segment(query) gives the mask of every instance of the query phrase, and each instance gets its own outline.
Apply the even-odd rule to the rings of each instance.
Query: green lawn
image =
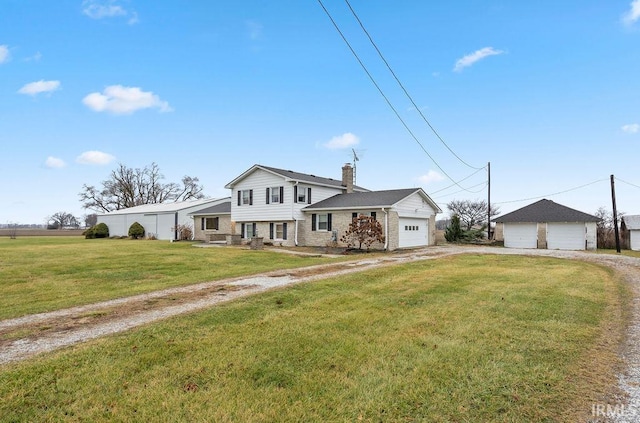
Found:
[[[465,255],[390,267],[276,290],[80,346],[0,369],[0,415],[3,421],[149,421],[282,422],[384,421],[489,422],[585,421],[600,394],[616,381],[613,375],[619,331],[610,329],[619,326],[624,294],[621,282],[606,269],[581,262],[535,257]]]
[[[265,251],[253,251],[236,248],[194,248],[190,242],[171,243],[162,241],[100,239],[92,240],[76,237],[19,237],[18,239],[0,238],[0,319],[47,311],[152,291],[172,287],[274,270],[326,263],[337,260],[314,257],[305,257]]]

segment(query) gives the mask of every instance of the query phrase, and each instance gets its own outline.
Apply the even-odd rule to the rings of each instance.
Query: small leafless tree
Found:
[[[97,224],[97,214],[93,213],[89,214],[85,214],[83,217],[84,223],[87,228],[94,226]]]
[[[348,228],[340,240],[350,248],[357,246],[360,251],[364,245],[368,250],[372,244],[376,242],[384,243],[384,238],[382,226],[375,218],[363,215],[359,215],[358,217],[353,218]]]
[[[616,248],[615,233],[615,228],[614,224],[613,213],[609,211],[604,207],[600,206],[594,215],[600,219],[596,224],[597,234],[597,248]],[[625,213],[618,211],[617,213],[618,221],[618,225],[620,225],[620,221]]]
[[[145,204],[150,204],[181,201],[204,198],[203,187],[199,185],[199,179],[184,175],[180,183],[162,183],[164,178],[156,162],[141,169],[133,169],[119,163],[118,168],[112,171],[109,179],[102,182],[102,190],[93,186],[83,185],[83,190],[79,194],[84,208],[102,212],[108,212],[132,207]]]
[[[483,200],[477,200],[473,201],[469,200],[453,200],[447,204],[447,208],[451,213],[451,215],[457,215],[459,218],[464,230],[469,231],[477,225],[488,225],[487,217],[488,207],[487,201]],[[499,214],[499,208],[492,205],[490,212],[491,217],[495,216]]]
[[[10,239],[17,239],[18,226],[20,226],[16,223],[8,223],[7,228],[8,226],[9,231],[8,231]]]
[[[172,229],[176,231],[178,236],[178,240],[191,240],[193,237],[193,228],[189,225],[178,224],[175,228]]]

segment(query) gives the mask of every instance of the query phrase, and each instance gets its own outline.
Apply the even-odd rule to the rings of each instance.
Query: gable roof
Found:
[[[597,222],[601,219],[595,216],[570,208],[546,199],[542,199],[534,203],[514,211],[493,219],[494,222],[503,223],[562,222]]]
[[[622,217],[622,219],[625,225],[626,229],[631,230],[640,230],[640,215],[627,215]]]
[[[188,215],[204,215],[227,214],[231,214],[231,201],[225,201],[225,202],[206,208],[202,209],[192,212],[188,213]]]
[[[303,208],[304,211],[319,210],[351,209],[368,208],[391,207],[414,193],[418,193],[438,212],[442,211],[432,199],[420,188],[410,188],[406,189],[384,190],[379,191],[357,192],[346,194],[338,194]]]
[[[279,175],[289,181],[296,182],[300,182],[308,184],[327,186],[336,188],[347,189],[342,184],[342,180],[338,180],[330,178],[320,177],[315,175],[303,173],[256,164],[227,184],[226,183],[225,188],[230,189],[237,183],[259,168],[273,174]],[[354,191],[369,191],[362,187],[354,185]]]
[[[135,213],[146,214],[158,214],[176,212],[198,206],[206,207],[207,205],[225,200],[231,201],[229,196],[225,198],[212,198],[195,200],[191,200],[179,202],[164,203],[146,204],[99,214],[102,215],[119,215]]]

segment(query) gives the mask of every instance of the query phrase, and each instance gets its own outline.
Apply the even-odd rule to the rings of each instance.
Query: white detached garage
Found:
[[[565,250],[591,250],[597,248],[597,238],[596,223],[600,220],[597,217],[562,205],[549,200],[544,199],[494,219],[494,222],[503,224],[504,245],[508,248],[535,248]]]

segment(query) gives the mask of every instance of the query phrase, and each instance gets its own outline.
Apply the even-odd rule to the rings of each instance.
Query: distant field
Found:
[[[28,237],[35,236],[39,237],[44,236],[81,236],[84,229],[76,230],[57,230],[35,229],[19,229],[15,230],[5,229],[0,229],[0,237],[8,237],[15,232],[17,237]]]
[[[350,257],[333,259],[314,257],[304,257],[266,251],[253,251],[237,248],[194,248],[191,242],[178,242],[138,240],[103,239],[86,240],[82,237],[20,237],[16,239],[0,238],[0,319],[47,311],[153,291],[178,286],[281,269],[285,269],[345,260]]]
[[[625,293],[619,280],[607,269],[576,261],[536,257],[464,255],[389,267],[276,290],[29,360],[0,368],[0,417],[9,422],[58,421],[340,422],[566,422],[589,421],[593,404],[606,402],[606,391],[615,384],[615,368],[621,333]],[[158,253],[183,261],[186,248],[172,249],[167,242]],[[120,250],[132,248],[144,244],[130,243],[110,244]],[[250,254],[242,255],[241,261],[264,261]],[[206,251],[195,251],[203,261]]]

